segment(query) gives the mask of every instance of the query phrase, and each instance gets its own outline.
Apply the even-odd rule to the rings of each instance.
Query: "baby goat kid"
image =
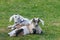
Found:
[[[18,36],[19,34],[22,35],[26,35],[31,33],[32,35],[32,33],[35,34],[41,34],[43,32],[40,26],[38,25],[40,21],[42,24],[43,25],[44,25],[44,21],[38,18],[34,18],[30,21],[32,22],[27,26],[23,26],[18,24],[18,25],[15,26],[18,27],[14,30],[8,33],[10,36]]]
[[[41,34],[43,32],[40,26],[39,26],[39,22],[41,22],[43,26],[44,25],[44,21],[38,18],[34,18],[31,20],[31,25],[30,25],[30,32],[34,34]],[[33,25],[32,27],[31,25]],[[34,27],[33,27],[34,26]],[[32,31],[33,30],[33,31]]]
[[[25,18],[22,16],[18,14],[15,14],[11,16],[9,20],[10,23],[13,19],[14,20],[14,24],[7,27],[10,28],[12,30],[14,30],[16,25],[19,24],[25,25],[25,26],[30,24],[29,20],[30,22],[30,20],[26,18]]]

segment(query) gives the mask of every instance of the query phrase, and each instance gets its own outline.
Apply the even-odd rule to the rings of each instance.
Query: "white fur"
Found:
[[[41,34],[42,28],[40,26],[36,26],[38,27],[35,27],[36,31],[36,33]]]
[[[10,37],[15,36],[17,35],[15,34],[17,30],[23,29],[24,31],[23,30],[23,35],[25,35],[29,34],[29,31],[27,26],[22,26],[21,28],[17,29],[14,30],[8,33],[8,34]]]
[[[23,21],[23,17],[18,14],[16,16],[15,14],[11,16],[9,20],[10,23],[14,18],[14,24],[15,22],[20,23],[18,22]]]
[[[21,16],[22,15],[16,14],[15,16],[15,14],[11,16],[9,20],[10,23],[13,19],[14,20],[14,24],[13,24],[11,29],[14,29],[15,25],[20,24],[26,25],[30,24],[30,20]]]
[[[23,27],[20,28],[23,29],[24,29],[24,34],[23,35],[29,34],[29,31],[27,26],[23,26]]]
[[[30,23],[30,25],[28,27],[30,33],[32,34],[33,32],[32,28],[33,30],[35,27],[33,23]]]
[[[14,30],[16,25],[18,24],[16,24],[8,26],[8,29]]]
[[[14,19],[14,23],[17,23],[15,22],[20,23],[21,23],[21,21],[23,25],[23,23],[27,25],[29,23],[29,19],[25,18],[18,14],[19,15],[12,15],[9,20],[9,22],[13,21],[11,20]],[[22,22],[22,21],[23,21],[24,22]]]
[[[44,25],[44,21],[43,20],[38,18],[33,18],[36,20],[38,20],[39,19],[42,24],[43,25]],[[32,22],[33,19],[29,20]]]
[[[33,30],[31,29],[36,29],[37,32],[35,32],[40,34],[42,30],[40,26],[38,25],[36,28],[35,25],[33,22],[33,19],[32,21],[31,19],[30,24],[29,26],[22,26],[21,28],[17,29],[14,30],[8,33],[8,34],[10,37],[15,36],[17,35],[15,34],[17,30],[24,29],[23,34],[24,35],[26,35],[30,33],[33,33]],[[40,19],[40,20],[44,26],[44,22]],[[38,21],[36,17],[35,19]]]
[[[8,33],[8,34],[10,37],[15,36],[17,35],[15,34],[18,29],[16,29]]]
[[[38,23],[39,22],[33,23],[33,19],[32,18],[31,23],[30,25],[33,25],[32,27],[30,26],[31,28],[29,28],[31,33],[33,33],[32,29],[36,29],[36,33],[39,33],[40,34],[42,30],[43,29],[39,26]],[[40,19],[40,21],[42,24],[43,25],[44,25],[44,21]],[[34,20],[38,21],[38,18],[34,18]],[[37,28],[35,25],[38,25]]]

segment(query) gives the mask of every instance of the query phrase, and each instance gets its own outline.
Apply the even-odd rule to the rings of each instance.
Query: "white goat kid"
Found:
[[[24,21],[24,24],[28,24],[29,20],[30,19],[25,18],[18,14],[14,14],[16,15],[12,15],[9,20],[9,22],[11,22],[13,18],[14,20],[15,25],[17,23],[22,23],[22,25]]]
[[[43,32],[40,26],[38,25],[40,21],[42,24],[43,25],[44,25],[44,21],[38,18],[34,18],[30,21],[31,23],[31,24],[27,26],[19,25],[15,25],[19,28],[17,28],[14,30],[8,33],[8,34],[10,37],[13,36],[18,36],[19,34],[22,35],[26,35],[31,33],[32,35],[32,33],[35,34],[41,34]],[[22,34],[19,33],[23,32],[22,33]]]
[[[14,29],[15,25],[20,24],[26,25],[30,24],[30,20],[26,18],[25,18],[18,14],[15,14],[10,17],[9,22],[11,22],[14,18],[14,23],[11,28],[12,29]],[[9,29],[9,26],[8,27]]]
[[[37,33],[37,34],[41,34],[43,32],[40,26],[38,25],[40,21],[42,24],[43,25],[44,25],[44,21],[38,18],[33,18],[31,21],[30,28],[30,32],[34,34]]]

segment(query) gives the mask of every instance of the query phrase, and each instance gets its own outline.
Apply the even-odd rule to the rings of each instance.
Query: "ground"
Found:
[[[60,0],[0,0],[0,40],[60,40]],[[32,35],[34,34],[30,35],[22,36],[14,37],[10,37],[6,34],[10,31],[7,29],[7,26],[13,24],[13,20],[12,22],[9,22],[9,17],[13,15],[14,14],[19,14],[23,16],[24,17],[31,19],[35,17],[38,17],[44,20],[45,24],[43,27],[40,22],[40,24],[39,24],[43,30],[45,32],[43,34],[39,35],[36,34]]]

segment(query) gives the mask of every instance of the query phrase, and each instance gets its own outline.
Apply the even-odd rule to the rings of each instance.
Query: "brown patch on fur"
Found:
[[[24,25],[18,24],[16,25],[16,29],[18,29],[22,27]]]
[[[16,29],[18,29],[24,26],[25,25],[17,24],[16,27]],[[24,34],[24,32],[20,32],[18,36],[20,36]]]
[[[30,33],[33,33],[32,29],[35,28],[33,23],[31,23],[28,27]]]

